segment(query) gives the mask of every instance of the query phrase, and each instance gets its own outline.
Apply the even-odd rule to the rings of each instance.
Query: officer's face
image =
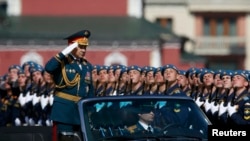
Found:
[[[142,113],[138,114],[139,117],[141,121],[147,124],[151,124],[149,123],[153,122],[155,114],[154,115],[153,111],[148,112],[150,113]]]
[[[85,56],[87,46],[85,45],[78,45],[78,47],[73,50],[72,54],[77,58],[82,58],[82,60]]]

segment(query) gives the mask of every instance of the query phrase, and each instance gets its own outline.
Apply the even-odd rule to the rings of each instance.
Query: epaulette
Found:
[[[250,97],[246,96],[242,99],[245,101],[249,100],[249,98]]]
[[[173,93],[181,93],[180,89],[178,88],[174,90]]]
[[[55,57],[54,55],[54,57],[57,61],[61,63],[61,60],[58,58],[60,57],[58,53]]]
[[[130,133],[134,133],[136,128],[138,127],[135,125],[133,125],[127,128]]]
[[[245,103],[244,108],[244,119],[249,121],[250,119],[250,102],[246,102],[248,103]]]

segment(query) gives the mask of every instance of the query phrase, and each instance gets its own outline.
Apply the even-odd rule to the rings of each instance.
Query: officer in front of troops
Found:
[[[87,97],[93,97],[94,92],[94,88],[92,82],[92,75],[91,73],[92,67],[91,63],[86,60],[85,56],[87,48],[89,44],[88,40],[91,34],[89,30],[82,30],[73,34],[66,38],[64,38],[68,40],[68,46],[60,52],[55,56],[49,60],[45,66],[45,70],[53,76],[54,82],[56,85],[53,106],[51,112],[51,119],[53,122],[53,139],[57,139],[60,141],[67,141],[80,140],[80,117],[78,111],[77,103],[78,101]]]

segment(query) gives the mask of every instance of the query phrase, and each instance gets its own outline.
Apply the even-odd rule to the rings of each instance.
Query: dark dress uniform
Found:
[[[125,134],[131,134],[133,135],[136,134],[134,135],[143,134],[141,135],[145,134],[143,135],[148,134],[159,133],[160,131],[160,129],[155,127],[152,127],[150,124],[146,130],[138,121],[136,124],[128,127],[126,132],[128,132]]]
[[[53,75],[53,78],[56,85],[55,92],[54,100],[50,116],[54,123],[54,127],[56,126],[57,133],[64,135],[72,135],[80,130],[80,118],[77,105],[77,102],[81,99],[88,97],[92,97],[94,94],[94,88],[92,82],[92,73],[91,75],[92,65],[88,61],[84,59],[77,61],[75,57],[71,54],[65,55],[61,52],[54,57],[49,60],[45,66],[45,70],[49,73]],[[83,30],[74,34],[67,38],[69,40],[73,40],[73,38],[81,39],[83,41],[90,36],[90,31]],[[79,40],[75,40],[81,45],[88,45],[88,43],[84,44],[80,44]]]
[[[237,97],[235,97],[234,102],[234,104],[238,104],[238,111],[236,113],[232,114],[232,116],[230,118],[234,124],[239,125],[249,125],[250,123],[250,95],[247,91],[246,89],[245,91],[244,91]]]

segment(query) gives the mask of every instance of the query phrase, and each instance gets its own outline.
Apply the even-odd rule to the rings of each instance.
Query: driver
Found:
[[[151,124],[153,123],[155,116],[154,109],[154,105],[152,104],[148,104],[150,105],[143,105],[139,106],[139,110],[137,116],[138,114],[138,121],[137,123],[133,125],[128,127],[127,130],[130,134],[150,134],[157,133],[161,130],[158,128],[153,126],[155,125]]]

